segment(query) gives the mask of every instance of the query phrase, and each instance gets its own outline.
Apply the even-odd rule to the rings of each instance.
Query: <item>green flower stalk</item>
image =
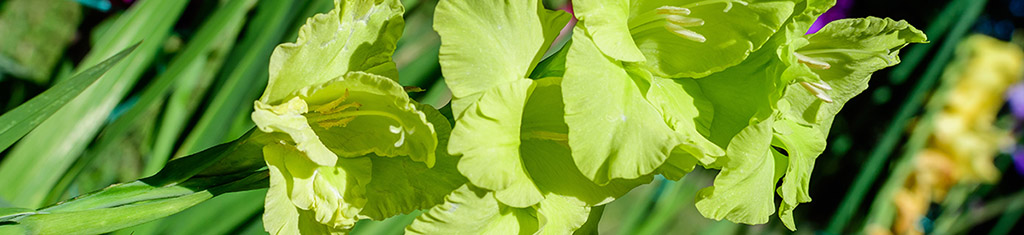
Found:
[[[321,234],[346,232],[360,219],[383,219],[399,214],[427,208],[441,202],[444,196],[463,183],[464,179],[455,170],[456,159],[437,149],[440,140],[445,141],[450,128],[445,118],[432,108],[412,101],[397,82],[397,70],[391,56],[404,25],[402,14],[404,10],[399,1],[337,0],[333,11],[311,17],[301,29],[297,42],[282,44],[275,49],[270,62],[270,80],[263,96],[256,101],[252,119],[261,131],[277,136],[280,141],[263,146],[263,154],[270,171],[270,188],[267,195],[264,224],[267,231],[274,234]]]

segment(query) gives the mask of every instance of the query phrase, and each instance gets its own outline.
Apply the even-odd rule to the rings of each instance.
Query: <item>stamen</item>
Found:
[[[702,43],[706,41],[706,38],[702,35],[678,25],[670,23],[665,24],[665,28],[669,31],[681,37],[697,42]]]
[[[665,17],[666,23],[664,27],[670,32],[686,39],[702,43],[706,41],[706,38],[702,35],[686,28],[687,27],[701,26],[704,25],[704,20],[697,18],[687,17],[691,12],[688,8],[672,6],[663,6],[656,9],[656,13],[662,15],[666,15]]]
[[[705,24],[704,20],[697,18],[688,17],[677,15],[669,15],[667,16],[666,17],[666,21],[670,22],[670,23],[686,27],[699,26],[701,26]]]
[[[321,127],[325,129],[329,129],[335,127],[346,127],[349,122],[353,121],[356,117],[357,116],[349,116],[351,117],[346,117],[341,119],[335,120],[326,120],[317,122],[317,124]]]
[[[802,63],[808,66],[809,67],[819,69],[828,69],[832,66],[826,62],[812,58],[802,54],[794,52],[794,54],[800,63]]]
[[[820,82],[807,82],[811,85],[823,90],[832,90],[832,89],[828,84],[823,81],[818,81]]]
[[[833,101],[828,94],[826,94],[823,90],[812,84],[808,82],[800,82],[801,86],[807,90],[819,99],[827,103],[832,103]]]
[[[723,3],[726,5],[724,9],[723,8],[723,12],[728,12],[732,9],[733,3],[738,3],[745,6],[749,5],[749,3],[745,1],[741,0],[705,0],[707,1],[696,2],[685,5],[682,7],[695,7],[703,5],[708,5],[718,3]]]
[[[327,114],[325,113],[331,113],[339,111],[340,110],[334,110],[349,97],[349,92],[346,88],[345,92],[342,97],[322,105],[314,110],[314,112]]]
[[[404,144],[405,134],[403,131],[401,134],[400,132],[400,138],[396,141],[398,142],[394,143],[394,147],[399,148],[397,147],[401,147]]]
[[[692,12],[687,8],[678,7],[672,6],[663,6],[656,9],[657,14],[661,14],[682,15],[688,15]]]

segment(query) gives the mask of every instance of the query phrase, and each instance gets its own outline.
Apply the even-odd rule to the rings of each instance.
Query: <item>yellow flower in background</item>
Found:
[[[900,234],[922,234],[917,225],[927,212],[931,202],[941,202],[950,188],[957,184],[968,183],[988,183],[998,181],[1000,171],[994,166],[993,162],[1000,149],[1010,142],[1008,132],[995,127],[996,115],[1005,102],[1005,94],[1009,87],[1020,79],[1024,65],[1024,52],[1016,45],[985,36],[975,34],[962,43],[957,52],[959,58],[946,71],[945,82],[955,84],[948,92],[943,110],[935,116],[932,134],[926,147],[915,156],[914,172],[908,177],[903,189],[894,196],[898,216],[891,231]]]

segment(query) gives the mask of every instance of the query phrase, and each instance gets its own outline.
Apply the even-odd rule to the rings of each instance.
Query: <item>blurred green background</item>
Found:
[[[228,0],[185,1],[181,0],[0,0],[0,110],[6,112],[77,73],[140,41],[139,47],[73,101],[12,146],[0,153],[0,207],[39,208],[117,183],[152,175],[170,160],[237,138],[253,127],[250,117],[252,102],[262,93],[267,81],[269,56],[278,43],[295,41],[296,32],[309,16],[332,9],[333,0],[284,1]],[[813,202],[801,205],[796,211],[797,233],[845,234],[862,232],[871,234],[904,233],[890,228],[898,216],[894,192],[905,186],[915,159],[934,131],[932,117],[944,110],[949,91],[959,85],[946,67],[958,59],[957,46],[970,34],[984,34],[1020,46],[1019,27],[1024,26],[1024,0],[842,0],[826,17],[837,18],[873,16],[904,19],[929,34],[930,44],[914,45],[903,51],[903,64],[875,73],[867,91],[849,102],[836,119],[825,153],[818,158],[811,182]],[[954,181],[946,197],[927,203],[922,217],[913,220],[911,233],[946,234],[1024,234],[1020,220],[1024,210],[1024,174],[1014,164],[1024,166],[1024,154],[1014,158],[1020,120],[1000,98],[1000,112],[992,124],[1010,135],[1009,144],[987,143],[1002,148],[992,162],[1002,177],[996,182]],[[599,234],[745,234],[790,233],[774,216],[768,224],[752,226],[704,219],[693,206],[695,193],[712,182],[715,172],[699,169],[677,182],[659,178],[604,207]],[[406,28],[394,57],[403,85],[424,88],[411,97],[439,108],[451,100],[438,65],[439,36],[431,28],[436,0],[404,0]],[[264,190],[224,194],[178,214],[117,232],[121,234],[264,234],[261,222]],[[360,221],[353,234],[399,234],[417,213],[380,221]],[[552,9],[570,9],[569,0],[546,0],[545,6]]]

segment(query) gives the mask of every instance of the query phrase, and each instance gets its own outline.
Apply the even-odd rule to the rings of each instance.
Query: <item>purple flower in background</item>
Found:
[[[1009,88],[1007,92],[1007,100],[1009,108],[1017,123],[1014,128],[1014,132],[1017,133],[1018,139],[1021,131],[1021,122],[1024,121],[1024,83],[1017,83]],[[1015,168],[1019,174],[1024,175],[1024,146],[1018,145],[1017,146],[1012,156]]]
[[[1018,83],[1009,88],[1007,92],[1007,99],[1011,113],[1015,116],[1017,120],[1024,120],[1024,84]]]
[[[846,18],[853,4],[853,0],[838,0],[835,6],[830,9],[817,18],[808,31],[807,34],[812,34],[818,31],[827,24],[835,20]]]

